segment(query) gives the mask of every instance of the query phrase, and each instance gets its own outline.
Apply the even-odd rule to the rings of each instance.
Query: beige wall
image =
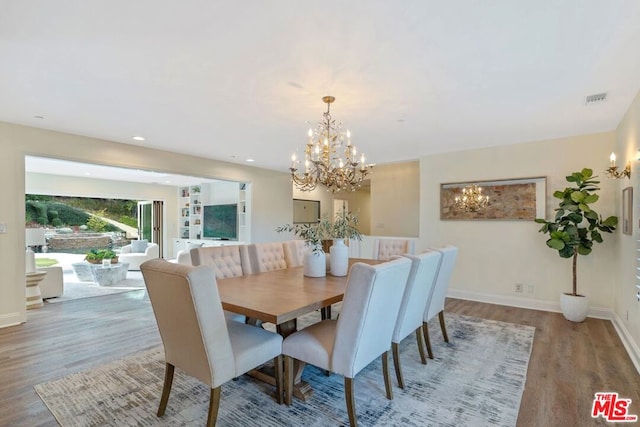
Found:
[[[288,174],[146,148],[142,147],[16,125],[0,122],[0,179],[2,183],[0,211],[0,223],[7,225],[7,232],[0,235],[0,327],[26,321],[25,298],[24,222],[25,218],[24,207],[25,181],[24,156],[29,155],[48,157],[114,166],[125,167],[188,175],[248,182],[252,182],[252,214],[251,219],[252,241],[257,242],[280,239],[274,227],[292,220],[291,204],[292,192]]]
[[[615,191],[616,197],[616,214],[621,219],[621,195],[622,189],[630,186],[634,188],[633,219],[633,235],[625,235],[619,232],[617,242],[617,263],[612,265],[612,269],[615,273],[615,280],[612,287],[616,320],[626,331],[630,338],[625,344],[631,347],[635,355],[636,366],[640,371],[640,348],[640,303],[635,294],[640,291],[636,287],[640,282],[637,278],[638,273],[636,269],[637,247],[636,241],[640,238],[639,234],[640,206],[640,164],[638,157],[640,146],[640,91],[617,129],[616,136],[615,151],[619,159],[617,163],[623,167],[627,161],[631,162],[632,168],[631,179],[621,179],[616,181]]]
[[[371,235],[382,236],[416,237],[420,236],[420,190],[421,186],[420,173],[421,164],[417,161],[379,165],[375,167],[371,179]]]
[[[588,166],[602,178],[600,197],[594,208],[604,216],[615,214],[615,197],[618,182],[603,178],[603,171],[608,165],[608,157],[614,144],[615,132],[597,134],[428,156],[421,158],[421,221],[420,250],[432,245],[453,244],[460,248],[459,260],[450,287],[454,294],[472,299],[503,302],[508,304],[559,310],[559,294],[571,290],[571,261],[560,257],[545,245],[546,236],[538,232],[539,225],[531,221],[440,221],[439,216],[439,187],[441,183],[547,176],[546,214],[550,219],[557,204],[552,192],[566,187],[565,175]],[[604,244],[597,244],[592,255],[578,259],[578,291],[589,296],[594,313],[609,313],[613,306],[612,288],[614,281],[615,250],[619,233],[604,235]],[[514,293],[516,283],[533,286],[533,293]]]

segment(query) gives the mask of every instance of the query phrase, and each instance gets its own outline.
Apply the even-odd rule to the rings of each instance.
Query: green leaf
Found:
[[[587,255],[591,253],[592,251],[592,249],[584,246],[582,245],[578,245],[577,252],[581,255]]]
[[[581,174],[584,178],[585,179],[591,178],[593,174],[593,170],[588,168],[584,168],[583,170],[582,168]]]
[[[536,218],[535,221],[537,223],[547,223],[546,219],[542,218]]]
[[[588,204],[597,202],[599,200],[599,196],[596,194],[590,194],[584,198],[583,203],[584,203]]]
[[[597,220],[598,219],[598,215],[596,211],[591,210],[586,212],[585,211],[584,216],[585,218],[593,220]]]
[[[553,196],[557,198],[562,199],[564,198],[564,192],[560,191],[555,191],[553,194]]]
[[[573,174],[569,176],[566,176],[566,180],[569,182],[577,182],[579,178],[576,177],[575,174]]]
[[[588,205],[581,203],[578,205],[579,209],[580,209],[585,212],[589,212],[591,210]]]
[[[565,244],[563,240],[555,238],[550,238],[552,239],[547,240],[546,244],[552,249],[561,250],[565,248]]]
[[[566,217],[576,224],[580,224],[582,222],[583,218],[582,214],[581,214],[577,212],[572,212],[574,213],[571,213]]]
[[[614,227],[617,226],[618,222],[618,218],[615,216],[611,216],[601,222],[603,223],[602,224],[610,227]]]
[[[599,231],[597,230],[592,230],[591,233],[591,238],[595,241],[599,243],[602,243],[603,241],[602,237]]]
[[[561,250],[559,251],[559,255],[564,258],[569,258],[573,257],[574,252],[574,248],[570,246],[566,246]]]
[[[584,200],[585,196],[586,195],[579,191],[574,191],[576,192],[571,193],[571,200],[577,203],[578,203]]]

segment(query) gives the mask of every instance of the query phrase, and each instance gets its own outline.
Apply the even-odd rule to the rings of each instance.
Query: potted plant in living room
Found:
[[[292,232],[297,236],[305,240],[308,249],[304,259],[304,275],[310,277],[324,277],[326,274],[326,255],[322,247],[322,240],[326,239],[331,237],[331,224],[327,218],[323,217],[316,223],[286,224],[276,228],[276,232]]]
[[[588,301],[586,296],[577,293],[577,261],[578,255],[586,256],[592,252],[593,242],[602,243],[602,232],[610,233],[615,230],[619,219],[615,216],[610,216],[604,220],[590,205],[598,201],[599,197],[596,193],[600,189],[591,169],[585,168],[566,177],[567,181],[573,185],[562,190],[555,191],[552,195],[560,200],[559,206],[556,210],[555,220],[549,221],[543,218],[538,218],[534,221],[543,225],[538,231],[550,235],[546,243],[549,248],[556,250],[561,258],[573,258],[573,288],[571,293],[562,293],[560,297],[561,310],[565,318],[571,321],[580,322],[586,318],[588,307]]]
[[[357,227],[358,221],[358,216],[343,209],[342,212],[337,213],[331,228],[331,233],[333,240],[333,244],[330,249],[330,271],[333,276],[346,276],[348,272],[348,248],[345,244],[345,239],[356,239],[361,240],[362,236]]]
[[[92,248],[85,256],[86,261],[92,264],[99,264],[103,263],[103,260],[106,259],[110,260],[111,263],[117,263],[118,259],[117,254],[113,251],[109,249],[103,249],[97,250]]]

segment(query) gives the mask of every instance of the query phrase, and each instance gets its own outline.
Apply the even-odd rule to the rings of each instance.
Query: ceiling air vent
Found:
[[[607,94],[608,93],[600,93],[598,94],[590,95],[586,97],[585,102],[586,105],[597,104],[595,103],[600,103],[606,100]]]

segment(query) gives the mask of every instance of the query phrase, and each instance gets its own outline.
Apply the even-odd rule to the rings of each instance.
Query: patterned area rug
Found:
[[[437,319],[429,325],[435,357],[425,366],[420,363],[414,335],[405,339],[401,346],[401,355],[406,386],[405,390],[398,389],[391,362],[391,371],[394,387],[394,400],[386,400],[380,358],[357,375],[354,386],[357,416],[360,426],[515,426],[525,381],[535,328],[456,315],[446,314],[450,343],[443,342]],[[205,424],[210,392],[207,387],[177,370],[167,410],[163,418],[156,418],[156,412],[163,384],[164,365],[162,348],[157,348],[34,387],[61,426],[181,426]],[[342,377],[338,375],[325,376],[324,371],[307,365],[302,377],[314,388],[314,395],[306,402],[295,399],[292,406],[279,405],[271,398],[274,388],[245,375],[222,386],[222,395],[217,425],[228,426],[306,426],[348,425]]]

